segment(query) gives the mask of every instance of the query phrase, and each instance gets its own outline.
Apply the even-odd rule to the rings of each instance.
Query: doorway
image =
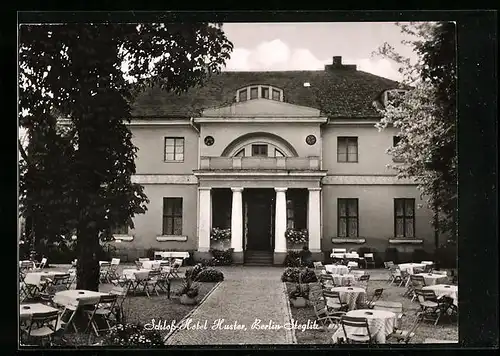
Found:
[[[273,215],[274,207],[274,198],[275,194],[274,189],[245,189],[246,222],[246,250],[265,251],[272,251],[274,247]]]

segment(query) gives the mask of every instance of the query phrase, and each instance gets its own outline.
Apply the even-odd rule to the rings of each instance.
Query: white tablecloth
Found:
[[[340,274],[338,275],[348,274],[349,272],[347,266],[341,265],[334,265],[330,264],[332,265],[325,265],[325,267],[326,271],[332,274]]]
[[[345,286],[354,284],[356,279],[355,280],[355,276],[352,274],[346,274],[342,275],[338,274],[332,274],[332,275],[335,285],[341,286]]]
[[[386,343],[386,336],[392,333],[396,324],[396,314],[388,311],[363,309],[350,311],[345,315],[355,317],[362,317],[367,319],[368,326],[372,339],[379,343],[383,344]],[[341,325],[335,332],[332,337],[333,342],[337,342],[338,338],[345,338],[344,332]],[[352,333],[357,334],[366,334],[366,329],[362,328],[345,327],[348,334]],[[371,315],[364,314],[367,312],[372,313]]]
[[[359,277],[366,274],[365,271],[361,270],[351,270],[349,274],[354,275],[355,278],[358,279],[359,279]]]
[[[425,264],[419,263],[405,263],[403,264],[399,264],[399,267],[401,271],[406,271],[410,274],[414,274],[414,268],[419,268],[423,269],[425,268]]]
[[[39,303],[29,303],[25,304],[20,304],[20,320],[26,320],[30,319],[33,314],[38,313],[46,313],[51,312],[58,311],[58,309]]]
[[[30,268],[35,268],[35,263],[33,261],[27,260],[22,260],[24,261],[19,261],[19,267],[22,267],[23,263],[27,265],[28,264],[30,264]]]
[[[438,298],[445,296],[449,297],[453,299],[453,304],[458,307],[458,286],[453,285],[437,284],[436,285],[426,286],[421,289],[426,290],[433,290]]]
[[[434,262],[430,261],[421,261],[421,264],[428,265],[434,265]]]
[[[423,276],[425,281],[426,286],[431,286],[433,285],[446,283],[448,280],[447,276],[439,274],[420,273],[415,275],[419,276]]]
[[[189,253],[188,252],[176,251],[156,251],[154,254],[156,260],[157,256],[161,258],[182,258],[184,259],[189,257]]]
[[[145,268],[140,269],[134,268],[130,268],[132,269],[124,269],[122,272],[123,277],[127,279],[135,279],[135,273],[139,273],[148,274],[152,270],[148,269],[143,269]]]
[[[359,305],[364,304],[366,297],[366,293],[365,289],[358,287],[335,287],[330,290],[339,292],[340,297],[341,301],[349,306],[349,310],[354,310]],[[330,299],[332,298],[327,298],[327,306]]]
[[[160,267],[161,261],[145,261],[143,262],[142,263],[142,268],[145,269],[151,270],[154,269],[159,269]]]
[[[338,258],[345,259],[343,258],[350,259],[359,259],[359,254],[355,253],[332,253],[331,252],[330,257],[334,258]]]
[[[69,305],[76,305],[95,304],[96,300],[98,300],[103,295],[108,295],[108,293],[97,292],[93,291],[85,290],[67,290],[61,291],[56,293],[53,299],[54,303],[62,306]]]
[[[28,272],[25,277],[24,282],[27,284],[34,285],[38,287],[42,286],[41,285],[41,281],[42,281],[47,278],[53,279],[55,275],[58,275],[67,274],[66,272],[48,271],[44,271],[40,272]]]

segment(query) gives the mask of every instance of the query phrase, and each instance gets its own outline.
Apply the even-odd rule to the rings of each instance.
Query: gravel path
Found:
[[[166,345],[208,345],[231,344],[290,344],[295,342],[292,330],[286,330],[283,326],[291,321],[283,284],[274,270],[257,269],[246,270],[245,277],[233,270],[226,274],[226,278],[188,318],[181,327],[166,340]],[[249,273],[260,277],[262,278],[252,278]]]

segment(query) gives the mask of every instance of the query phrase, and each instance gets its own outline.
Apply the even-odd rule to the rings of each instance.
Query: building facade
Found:
[[[210,248],[224,248],[210,240],[211,228],[231,229],[230,247],[234,249],[233,258],[236,263],[244,263],[249,253],[259,251],[269,255],[274,264],[282,263],[288,250],[302,248],[302,244],[292,244],[284,237],[287,229],[308,230],[307,245],[317,259],[323,260],[333,248],[358,249],[365,246],[383,255],[388,248],[396,248],[402,253],[411,253],[414,249],[434,250],[434,230],[431,223],[432,215],[412,181],[396,179],[394,170],[387,168],[394,158],[385,152],[396,140],[397,130],[391,127],[379,132],[374,125],[381,119],[377,109],[398,86],[396,82],[356,70],[355,66],[343,65],[340,57],[334,57],[332,64],[319,71],[261,72],[224,72],[215,76],[202,87],[192,89],[180,96],[155,89],[149,90],[141,95],[134,104],[134,117],[130,124],[134,144],[138,149],[134,181],[143,185],[150,201],[147,213],[134,218],[135,229],[116,231],[117,246],[132,258],[142,257],[145,249],[195,251],[195,258],[208,258]]]

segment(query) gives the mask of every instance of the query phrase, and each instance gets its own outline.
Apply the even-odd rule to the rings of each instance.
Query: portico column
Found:
[[[308,215],[309,246],[309,250],[312,252],[321,252],[321,217],[320,200],[321,188],[309,188]]]
[[[286,246],[286,242],[285,233],[287,224],[287,220],[286,211],[287,213],[286,204],[286,192],[287,188],[275,188],[276,194],[275,220],[275,246],[274,253],[286,253],[287,249]]]
[[[242,198],[242,194],[243,188],[231,188],[232,192],[232,203],[231,226],[231,246],[234,250],[234,252],[243,252],[242,244],[243,246],[243,221]]]
[[[199,195],[199,210],[198,231],[199,245],[198,252],[208,252],[210,248],[210,233],[212,220],[211,217],[211,187],[198,187]]]

